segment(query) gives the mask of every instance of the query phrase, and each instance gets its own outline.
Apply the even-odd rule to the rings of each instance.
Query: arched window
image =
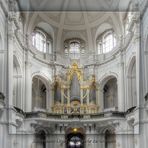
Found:
[[[43,31],[39,29],[35,29],[33,33],[32,39],[32,43],[34,47],[38,50],[42,52],[51,54],[52,52],[52,42],[50,37]]]
[[[67,55],[72,59],[79,59],[81,54],[85,53],[84,52],[84,42],[80,39],[69,39],[71,40],[67,40],[64,42],[65,54]]]
[[[113,51],[113,49],[116,45],[116,40],[114,32],[111,30],[104,32],[103,34],[98,37],[97,42],[97,46],[98,54],[101,54],[110,52],[112,49]]]
[[[75,59],[79,58],[80,52],[80,43],[79,43],[75,41],[70,43],[69,53],[72,58]]]

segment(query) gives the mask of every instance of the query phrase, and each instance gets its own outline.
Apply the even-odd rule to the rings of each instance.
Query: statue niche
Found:
[[[98,109],[98,105],[96,103],[96,87],[95,76],[90,76],[92,77],[88,80],[84,80],[83,76],[83,72],[82,69],[80,69],[76,63],[72,63],[74,64],[67,70],[66,76],[67,78],[65,79],[59,76],[57,76],[55,77],[54,88],[54,100],[53,111],[54,113],[69,114],[86,114],[97,113]]]

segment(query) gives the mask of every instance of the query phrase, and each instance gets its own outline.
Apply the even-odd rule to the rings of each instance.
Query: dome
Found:
[[[123,28],[124,28],[122,23],[120,20],[121,16],[123,19],[125,15],[126,14],[122,12],[116,13],[114,12],[110,13],[106,12],[88,11],[62,11],[64,12],[58,11],[51,11],[47,12],[33,12],[27,13],[23,12],[26,17],[26,31],[30,36],[35,26],[36,28],[36,24],[40,24],[38,26],[51,34],[51,30],[53,30],[51,35],[53,38],[54,45],[53,45],[57,52],[63,52],[64,50],[64,41],[68,39],[77,38],[82,39],[85,43],[85,47],[86,51],[94,51],[96,47],[96,39],[99,32],[100,34],[100,28],[101,30],[103,25],[103,30],[105,30],[111,28],[116,32],[117,36],[119,36],[124,33],[123,32]],[[47,24],[49,24],[49,30]]]

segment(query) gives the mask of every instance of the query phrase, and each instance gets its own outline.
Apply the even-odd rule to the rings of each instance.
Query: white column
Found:
[[[137,90],[136,88],[137,96],[137,106],[138,106],[142,104],[143,104],[143,100],[145,100],[140,98],[143,97],[143,90],[142,83],[143,85],[142,81],[143,77],[142,72],[143,72],[142,70],[143,64],[142,59],[143,61],[142,57],[143,58],[141,55],[143,54],[141,54],[142,50],[140,50],[140,41],[139,43],[140,39],[140,26],[138,21],[140,21],[139,19],[135,25],[135,31],[136,29],[135,34],[135,41],[136,57],[136,86]]]
[[[125,93],[124,88],[124,69],[123,56],[121,52],[120,55],[120,57],[119,68],[120,66],[119,70],[120,68],[119,77],[117,81],[117,87],[118,91],[117,89],[118,95],[117,96],[117,100],[116,101],[118,102],[115,102],[116,106],[118,105],[118,111],[124,111],[125,107],[125,102],[124,91]]]
[[[9,92],[8,96],[9,100],[9,106],[13,106],[13,59],[14,43],[14,30],[11,28],[14,28],[15,25],[14,25],[13,21],[9,20],[8,33],[8,88]]]
[[[0,67],[1,71],[0,78],[0,92],[2,92],[6,97],[6,93],[7,79],[7,50],[2,49],[2,51],[0,48]]]
[[[25,102],[26,105],[25,110],[26,108],[26,112],[28,112],[32,111],[32,79],[31,72],[32,74],[31,70],[31,66],[32,66],[30,62],[28,61],[24,64],[26,64],[25,67],[26,65],[25,69],[26,67],[26,77],[25,75],[26,81],[26,96],[25,100],[26,98],[26,104]]]

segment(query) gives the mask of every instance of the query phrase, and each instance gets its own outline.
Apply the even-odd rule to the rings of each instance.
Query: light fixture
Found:
[[[70,146],[74,146],[76,144],[72,141],[70,141],[69,144]]]
[[[80,146],[81,144],[81,142],[79,140],[77,143],[76,141],[76,146]]]
[[[74,128],[73,131],[76,132],[79,130],[76,128]]]

